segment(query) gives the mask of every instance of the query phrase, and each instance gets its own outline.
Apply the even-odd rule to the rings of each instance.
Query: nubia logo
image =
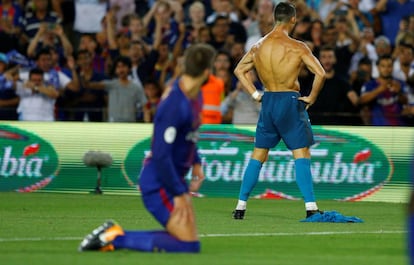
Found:
[[[380,189],[393,175],[393,166],[392,162],[379,147],[362,137],[337,131],[314,128],[315,143],[311,148],[311,168],[316,196],[320,199],[359,200]],[[206,179],[201,190],[207,196],[237,196],[244,173],[250,158],[254,145],[254,131],[250,131],[231,127],[205,125],[201,127],[198,145]],[[270,150],[268,158],[262,167],[258,182],[253,192],[253,196],[265,196],[268,191],[272,191],[280,197],[292,199],[301,197],[296,181],[294,162],[291,151],[282,142],[275,148]],[[135,180],[140,170],[145,154],[150,149],[150,139],[145,139],[132,148],[124,163],[124,176]]]
[[[43,188],[53,180],[57,173],[59,166],[57,153],[49,143],[41,138],[33,134],[10,126],[0,125],[0,143],[2,147],[0,151],[0,191],[9,191],[14,190],[22,192],[31,192]]]
[[[15,176],[19,177],[38,178],[42,177],[42,170],[44,162],[48,163],[47,162],[48,158],[36,157],[37,156],[32,157],[27,155],[23,151],[23,156],[17,158],[12,156],[13,147],[9,146],[4,148],[3,156],[0,160],[0,175],[6,178]],[[39,144],[35,144],[38,150],[39,148]]]

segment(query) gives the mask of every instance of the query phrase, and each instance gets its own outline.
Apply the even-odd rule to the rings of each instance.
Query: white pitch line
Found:
[[[328,231],[314,232],[292,233],[279,232],[277,233],[250,233],[216,234],[200,234],[199,236],[203,238],[212,237],[254,237],[277,236],[303,236],[338,235],[361,234],[403,234],[408,232],[406,231],[389,231],[379,230],[377,231]],[[18,242],[41,241],[72,241],[84,239],[81,237],[34,237],[32,238],[0,238],[0,243],[5,242]]]
[[[301,236],[324,235],[333,235],[356,234],[400,234],[407,233],[407,231],[389,231],[379,230],[377,231],[330,231],[312,232],[290,233],[283,232],[273,233],[249,233],[227,234],[201,234],[198,236],[203,237],[249,237],[272,236]]]

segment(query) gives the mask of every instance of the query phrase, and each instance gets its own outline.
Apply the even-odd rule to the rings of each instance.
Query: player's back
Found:
[[[280,31],[274,30],[264,37],[256,44],[252,48],[254,64],[257,72],[267,91],[299,91],[299,85],[297,78],[301,67],[302,61],[301,57],[303,53],[303,43],[293,40],[284,33]]]

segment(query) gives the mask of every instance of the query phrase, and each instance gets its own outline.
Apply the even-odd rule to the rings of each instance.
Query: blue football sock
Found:
[[[315,202],[315,200],[313,188],[313,183],[310,166],[310,159],[305,158],[295,159],[295,163],[296,181],[298,186],[301,193],[304,198],[305,203],[308,202]]]
[[[125,235],[116,237],[113,243],[115,249],[128,249],[141,251],[146,252],[189,252],[196,253],[200,252],[200,241],[189,242],[185,241],[181,241],[172,236],[166,231],[125,231]]]
[[[260,161],[254,159],[250,159],[250,160],[244,173],[244,174],[241,186],[239,197],[240,200],[247,201],[251,192],[256,184],[257,184],[262,164]]]

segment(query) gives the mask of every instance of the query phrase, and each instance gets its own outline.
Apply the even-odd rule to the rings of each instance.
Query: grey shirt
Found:
[[[144,93],[143,87],[138,85],[131,81],[126,85],[121,84],[118,79],[112,79],[114,80],[104,81],[105,89],[108,93],[108,97],[109,101],[108,106],[108,118],[109,122],[136,122],[137,113],[141,112],[142,107],[146,102],[146,97]]]
[[[224,116],[229,110],[229,108],[233,108],[233,113],[232,124],[256,124],[258,120],[259,115],[261,108],[261,104],[257,102],[248,94],[243,90],[238,91],[234,91],[231,93],[237,93],[236,98],[234,95],[230,94],[225,98],[221,105],[221,111]]]

